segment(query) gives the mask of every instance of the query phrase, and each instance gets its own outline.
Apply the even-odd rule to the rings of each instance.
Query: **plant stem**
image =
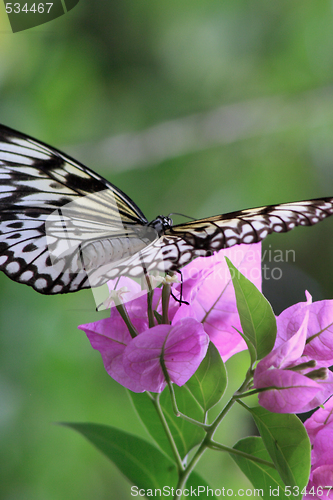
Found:
[[[245,379],[238,391],[235,392],[235,393],[224,408],[220,414],[219,414],[211,425],[211,429],[209,432],[209,437],[212,438],[216,430],[220,423],[241,395],[243,391],[246,391],[250,382],[252,378],[252,373],[250,370],[247,374]]]
[[[169,379],[168,384],[168,386],[170,393],[172,405],[173,410],[176,417],[179,417],[193,424],[202,428],[207,431],[210,429],[210,425],[204,423],[197,420],[193,419],[185,414],[181,413],[178,407],[174,390],[174,389],[172,384]]]
[[[228,452],[228,453],[236,455],[241,456],[252,461],[266,465],[270,467],[275,468],[275,466],[273,463],[246,453],[236,449],[228,447],[219,443],[212,441],[209,445],[209,448],[214,449],[219,449],[219,450]]]
[[[249,370],[243,383],[230,400],[212,424],[208,427],[206,436],[196,452],[190,461],[186,469],[179,473],[179,478],[177,486],[177,490],[178,489],[182,490],[185,485],[187,481],[189,476],[197,463],[205,452],[207,448],[217,447],[216,444],[221,450],[224,445],[220,445],[211,440],[217,428],[221,422],[228,412],[237,401],[238,394],[242,393],[243,391],[247,390],[249,384],[252,378],[252,372]],[[180,500],[181,495],[175,495],[174,500]],[[225,447],[225,451],[230,452],[231,448]],[[249,456],[245,457],[249,459]]]
[[[162,320],[164,324],[170,324],[168,313],[169,304],[171,289],[171,285],[167,284],[164,284],[162,290]]]
[[[147,310],[148,314],[149,328],[151,328],[155,326],[155,321],[154,317],[152,304],[153,298],[153,291],[151,288],[147,293]]]
[[[200,459],[208,447],[206,443],[206,437],[186,468],[182,473],[179,473],[179,478],[176,490],[180,489],[182,491],[184,487],[185,486],[189,476],[197,463]],[[182,495],[180,494],[181,495],[176,495],[174,496],[174,500],[180,500]]]
[[[260,393],[268,390],[277,389],[281,389],[281,388],[273,386],[269,386],[271,387],[260,388],[251,390],[242,394],[239,394],[234,396],[236,400],[243,398]]]
[[[118,303],[114,302],[116,303],[116,307],[118,311],[125,323],[127,327],[132,338],[135,338],[138,334],[137,330],[135,328],[131,322],[126,309],[123,304],[123,303],[117,301]]]
[[[170,445],[177,464],[179,475],[185,470],[184,465],[180,456],[176,445],[161,407],[160,402],[160,394],[157,395],[156,398],[153,397],[148,393],[151,398],[157,413],[159,417],[165,432]]]

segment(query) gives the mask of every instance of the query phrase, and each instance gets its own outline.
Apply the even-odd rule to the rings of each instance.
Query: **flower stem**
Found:
[[[132,338],[135,338],[138,334],[137,330],[135,328],[132,324],[126,309],[123,304],[123,303],[117,301],[116,306],[117,309],[120,315],[124,321],[127,327]]]
[[[268,390],[277,389],[281,389],[281,388],[273,386],[268,386],[270,387],[260,388],[254,389],[243,393],[234,395],[234,397],[236,400],[260,393]]]
[[[149,290],[147,294],[147,310],[148,314],[149,328],[151,328],[155,326],[155,322],[152,304],[153,298],[153,290]]]
[[[162,320],[164,324],[170,324],[168,313],[169,303],[171,291],[171,285],[167,284],[164,284],[162,290]]]

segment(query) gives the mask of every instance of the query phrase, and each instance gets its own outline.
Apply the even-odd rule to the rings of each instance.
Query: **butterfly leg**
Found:
[[[181,271],[179,270],[175,271],[180,274],[181,278],[180,295],[180,299],[179,299],[174,295],[172,291],[171,290],[171,295],[174,299],[174,300],[178,302],[180,306],[183,304],[189,305],[189,303],[187,301],[183,300],[183,276]]]

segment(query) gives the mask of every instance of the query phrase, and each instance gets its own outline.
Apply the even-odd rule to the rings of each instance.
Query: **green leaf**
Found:
[[[134,393],[130,391],[127,391],[129,396],[140,419],[149,434],[166,454],[172,459],[174,458],[172,450],[166,434],[154,405],[147,393]]]
[[[277,470],[264,464],[259,463],[243,457],[230,453],[230,455],[242,471],[251,482],[256,490],[255,497],[261,496],[264,499],[269,499],[273,497],[283,499],[289,497],[284,494],[284,484]],[[270,457],[261,438],[256,436],[252,436],[240,440],[235,444],[233,448],[261,459],[271,462]]]
[[[267,300],[260,292],[253,283],[243,276],[236,268],[226,256],[226,260],[231,274],[236,296],[237,306],[244,335],[252,344],[256,348],[257,359],[261,359],[269,353],[274,346],[277,328],[276,327],[276,320],[271,305]]]
[[[216,404],[222,397],[227,385],[227,375],[225,367],[218,350],[212,342],[210,342],[206,355],[196,372],[188,381],[185,385],[193,396],[201,406],[205,413]]]
[[[160,396],[160,404],[170,430],[180,455],[183,459],[192,448],[200,443],[206,434],[203,429],[181,418],[175,416],[172,405],[169,392],[166,388]],[[154,405],[150,398],[147,394],[143,394],[133,393],[128,391],[129,395],[140,418],[147,431],[166,454],[173,458],[172,450]],[[179,387],[174,384],[174,389],[179,410],[183,413],[198,421],[203,422],[205,418],[204,411],[186,387]]]
[[[103,425],[87,423],[62,423],[61,425],[67,426],[79,432],[109,458],[130,481],[139,488],[147,489],[161,488],[165,485],[177,486],[177,469],[175,463],[154,446],[140,438],[115,428]]]
[[[237,332],[238,332],[245,342],[247,346],[249,353],[251,361],[251,367],[256,362],[257,358],[257,354],[256,350],[254,346],[248,338],[240,331],[234,327]]]
[[[311,445],[305,427],[296,415],[272,413],[260,406],[255,408],[249,408],[257,426],[266,448],[283,481],[286,486],[298,486],[301,490],[307,485],[310,472],[311,460]]]
[[[218,498],[211,492],[215,490],[210,487],[208,483],[197,473],[193,471],[188,479],[186,483],[186,487],[190,490],[191,486],[197,493],[197,496],[201,499],[214,499]],[[194,498],[196,497],[195,493],[194,495],[189,494],[188,496],[183,495],[184,500],[190,498]]]

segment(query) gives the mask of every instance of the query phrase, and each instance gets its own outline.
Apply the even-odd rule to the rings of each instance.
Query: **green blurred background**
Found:
[[[333,195],[333,21],[332,2],[321,0],[286,1],[248,0],[182,0],[109,0],[105,3],[82,0],[68,14],[36,28],[12,35],[3,2],[0,6],[0,102],[1,122],[53,145],[69,153],[119,186],[139,205],[148,218],[173,212],[202,217],[254,206]],[[45,297],[0,275],[1,336],[0,367],[0,498],[8,500],[107,500],[131,498],[129,485],[113,465],[80,436],[53,423],[63,421],[89,421],[114,425],[149,439],[138,422],[125,391],[105,373],[100,357],[76,325],[102,318],[105,313],[97,314],[90,290],[65,296]],[[316,299],[333,297],[332,276],[333,220],[311,228],[302,228],[285,235],[272,235],[263,246],[268,251],[294,249],[296,262],[270,264],[284,269],[281,280],[266,280],[264,288],[276,312],[303,298],[306,287]],[[214,452],[206,454],[197,469],[214,488],[237,488],[250,486],[230,457]],[[238,412],[220,432],[219,437],[228,446],[254,430],[245,412]],[[228,363],[230,383],[235,390],[244,375],[247,359],[244,352]]]

